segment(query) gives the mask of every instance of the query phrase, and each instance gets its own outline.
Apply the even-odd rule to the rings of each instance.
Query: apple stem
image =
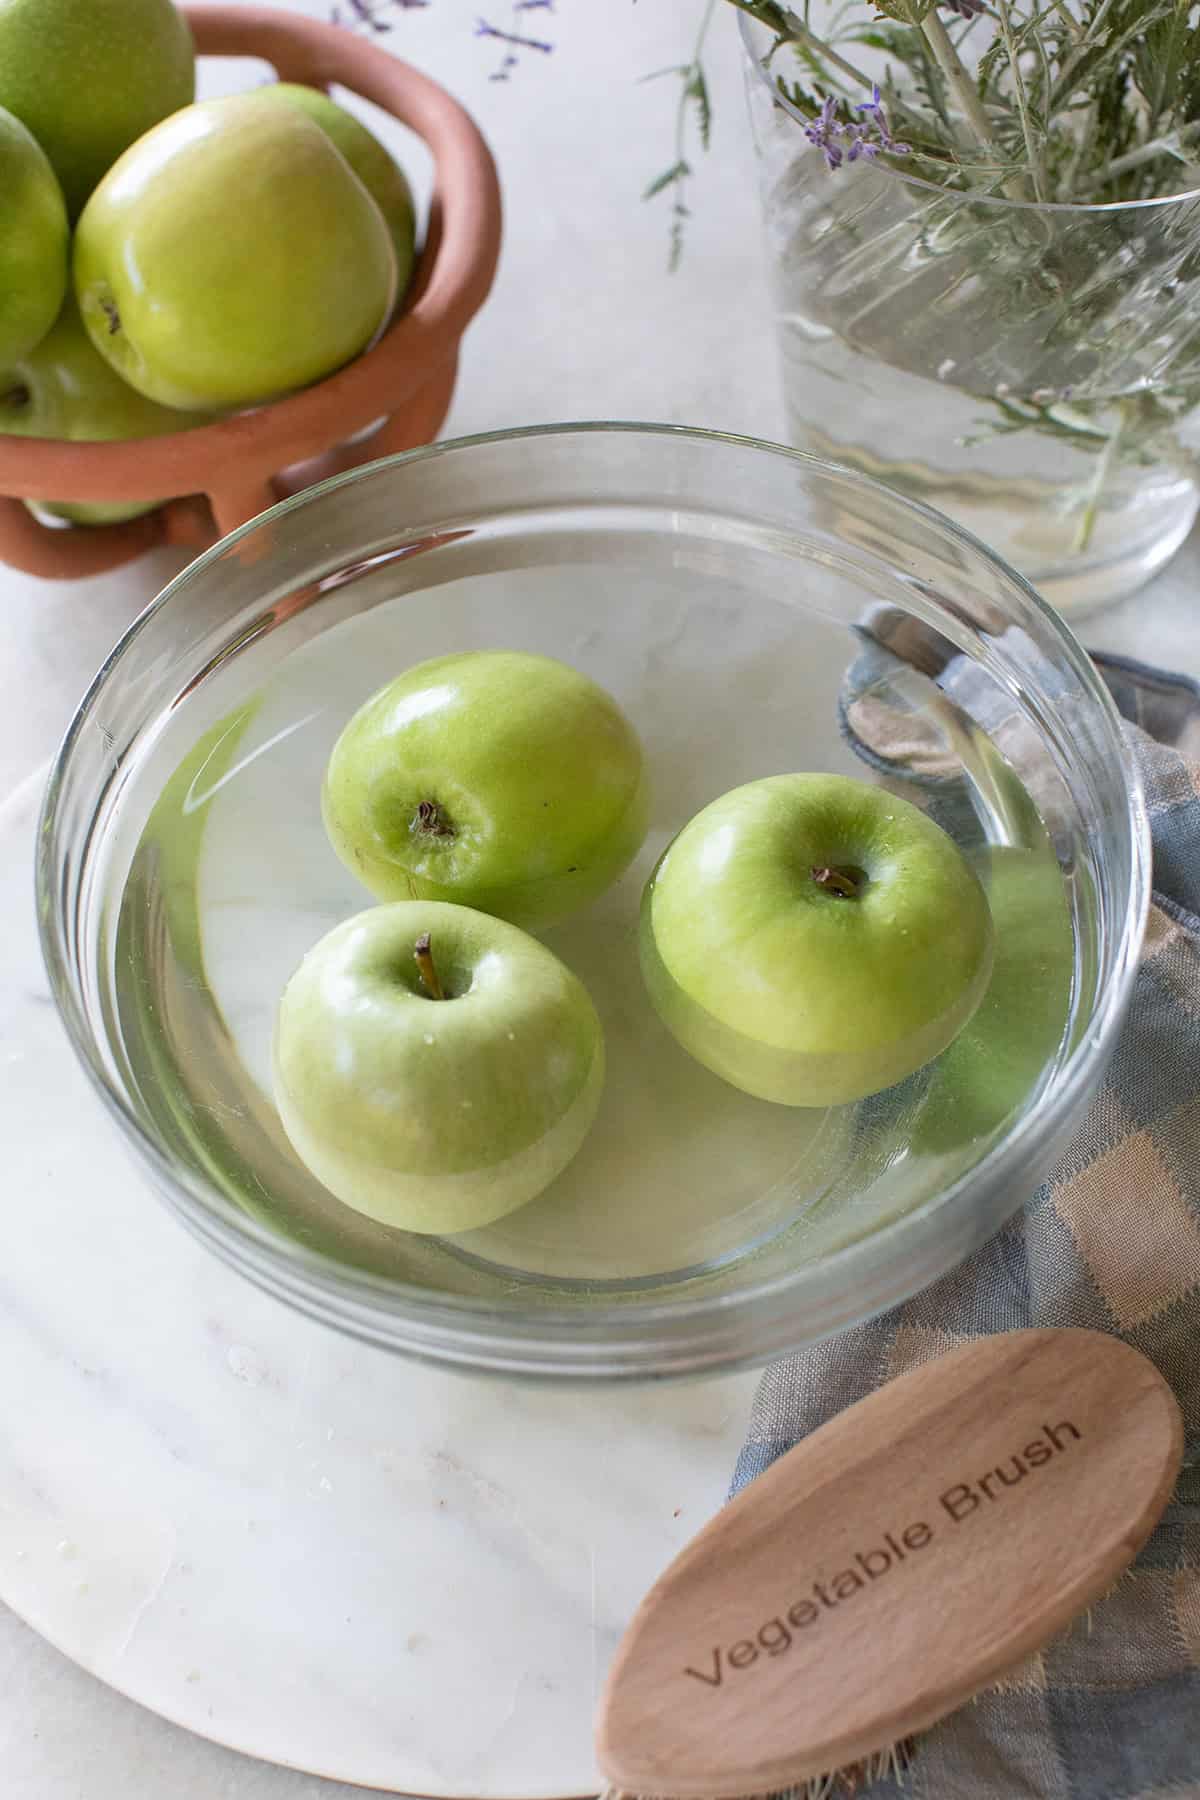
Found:
[[[22,408],[30,404],[31,394],[27,386],[19,382],[0,394],[0,407],[7,408],[13,407]]]
[[[435,801],[423,800],[419,804],[410,829],[423,835],[438,837],[453,837],[455,834],[453,826],[444,813],[439,803]]]
[[[414,946],[414,957],[422,983],[431,999],[441,1001],[447,998],[434,962],[431,949],[431,933],[425,932],[418,937]]]
[[[825,866],[813,866],[810,871],[812,878],[817,885],[835,897],[850,899],[858,896],[862,881],[861,872],[843,867]]]

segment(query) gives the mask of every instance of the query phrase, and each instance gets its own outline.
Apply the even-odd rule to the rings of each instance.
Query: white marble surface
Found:
[[[199,1732],[323,1772],[431,1793],[539,1795],[587,1788],[592,1687],[614,1634],[658,1568],[720,1501],[746,1416],[751,1379],[586,1401],[487,1386],[409,1369],[294,1318],[210,1261],[154,1204],[98,1115],[45,1004],[28,903],[31,788],[8,805],[0,825],[7,931],[0,970],[0,1031],[5,1189],[39,1227],[10,1235],[0,1287],[0,1357],[14,1378],[0,1385],[0,1594],[83,1665]],[[478,113],[501,164],[510,221],[498,289],[470,336],[449,432],[574,417],[643,417],[769,434],[779,428],[753,180],[732,31],[722,30],[711,55],[719,153],[705,169],[683,274],[665,272],[666,210],[639,201],[646,179],[670,159],[673,94],[636,76],[679,58],[692,29],[691,7],[570,5],[544,24],[559,43],[553,60],[531,59],[510,85],[489,83],[493,48],[472,37],[476,8],[441,0],[403,16],[392,43],[444,81]],[[113,1800],[129,1792],[285,1800],[340,1792],[312,1776],[248,1761],[169,1724],[111,1691],[0,1608],[0,1764],[5,1800]],[[167,553],[102,579],[57,587],[0,569],[0,796],[43,762],[110,643],[180,563]]]
[[[0,1591],[15,1611],[105,1680],[170,1718],[282,1763],[420,1794],[550,1796],[588,1790],[593,1699],[624,1622],[665,1560],[720,1502],[741,1435],[754,1377],[586,1396],[445,1376],[337,1337],[242,1283],[179,1230],[132,1167],[73,1063],[37,970],[27,874],[39,783],[26,783],[0,815],[0,991],[16,999],[0,1026],[0,1140],[6,1144],[6,1190],[25,1196],[24,1228],[8,1235],[0,1288],[0,1366],[21,1374],[0,1403]]]
[[[81,1664],[79,1668],[0,1607],[0,1766],[5,1800],[116,1800],[132,1791],[219,1800],[328,1800],[350,1790],[244,1758],[153,1716],[84,1670],[227,1743],[341,1777],[433,1793],[549,1795],[587,1788],[591,1692],[615,1633],[652,1575],[721,1499],[753,1384],[749,1378],[663,1391],[572,1399],[415,1371],[300,1321],[211,1262],[153,1203],[96,1110],[45,1002],[28,897],[34,784],[25,786],[0,813],[0,1124],[9,1215],[0,1290],[0,1594]],[[639,202],[645,179],[670,158],[672,92],[634,79],[682,54],[700,5],[567,5],[544,24],[560,45],[552,60],[531,59],[510,85],[490,84],[491,47],[471,37],[476,7],[440,0],[404,15],[393,41],[475,108],[502,163],[510,223],[498,291],[470,336],[451,432],[569,417],[637,417],[709,424],[771,436],[781,424],[734,36],[725,20],[708,59],[717,110],[716,151],[697,182],[688,258],[679,277],[664,271],[665,210]],[[179,561],[167,554],[106,578],[61,588],[0,570],[0,795],[18,787],[49,755],[91,670]],[[1196,603],[1200,554],[1194,541],[1153,591],[1084,630],[1086,640],[1200,672]]]

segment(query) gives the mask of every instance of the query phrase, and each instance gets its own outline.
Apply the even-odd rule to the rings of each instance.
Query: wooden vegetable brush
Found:
[[[802,1441],[723,1509],[674,1561],[644,1600],[619,1647],[602,1696],[596,1733],[599,1764],[612,1788],[630,1794],[701,1800],[776,1793],[874,1758],[935,1723],[1041,1646],[1110,1588],[1150,1535],[1174,1487],[1184,1447],[1181,1415],[1170,1389],[1149,1361],[1117,1338],[1086,1330],[1026,1330],[973,1340],[881,1387]]]

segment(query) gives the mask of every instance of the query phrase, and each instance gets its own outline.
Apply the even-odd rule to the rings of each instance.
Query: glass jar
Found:
[[[1121,599],[1149,580],[1177,550],[1192,527],[1200,496],[1200,191],[1126,204],[1046,205],[952,191],[864,159],[831,171],[802,133],[808,118],[775,88],[779,60],[763,65],[774,38],[743,15],[751,117],[757,148],[789,434],[794,444],[853,466],[941,510],[988,542],[1062,611],[1076,614]]]

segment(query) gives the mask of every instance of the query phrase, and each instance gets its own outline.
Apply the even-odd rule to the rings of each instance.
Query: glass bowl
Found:
[[[448,442],[353,471],[276,507],[195,561],[138,620],[101,669],[66,738],[47,789],[37,868],[43,945],[58,1006],[84,1066],[158,1192],[190,1229],[246,1276],[311,1315],[384,1347],[471,1370],[574,1379],[655,1378],[762,1362],[895,1305],[958,1263],[1029,1196],[1097,1086],[1130,992],[1148,899],[1148,838],[1136,781],[1107,692],[1069,631],[1020,578],[949,521],[852,472],[764,443],[663,426],[565,425]],[[371,903],[327,846],[320,820],[319,785],[331,744],[354,708],[392,674],[432,654],[483,647],[539,650],[583,669],[616,695],[644,737],[653,787],[651,833],[633,869],[595,905],[546,936],[590,987],[606,1027],[609,1075],[600,1117],[578,1158],[539,1200],[495,1225],[451,1239],[411,1236],[338,1204],[296,1161],[270,1097],[269,1046],[276,999],[299,958],[332,924]],[[671,834],[713,797],[758,775],[805,769],[859,774],[917,801],[955,836],[988,887],[997,934],[996,972],[974,1021],[942,1057],[895,1088],[851,1107],[799,1110],[748,1098],[690,1060],[654,1018],[638,969],[636,926],[641,887]]]

